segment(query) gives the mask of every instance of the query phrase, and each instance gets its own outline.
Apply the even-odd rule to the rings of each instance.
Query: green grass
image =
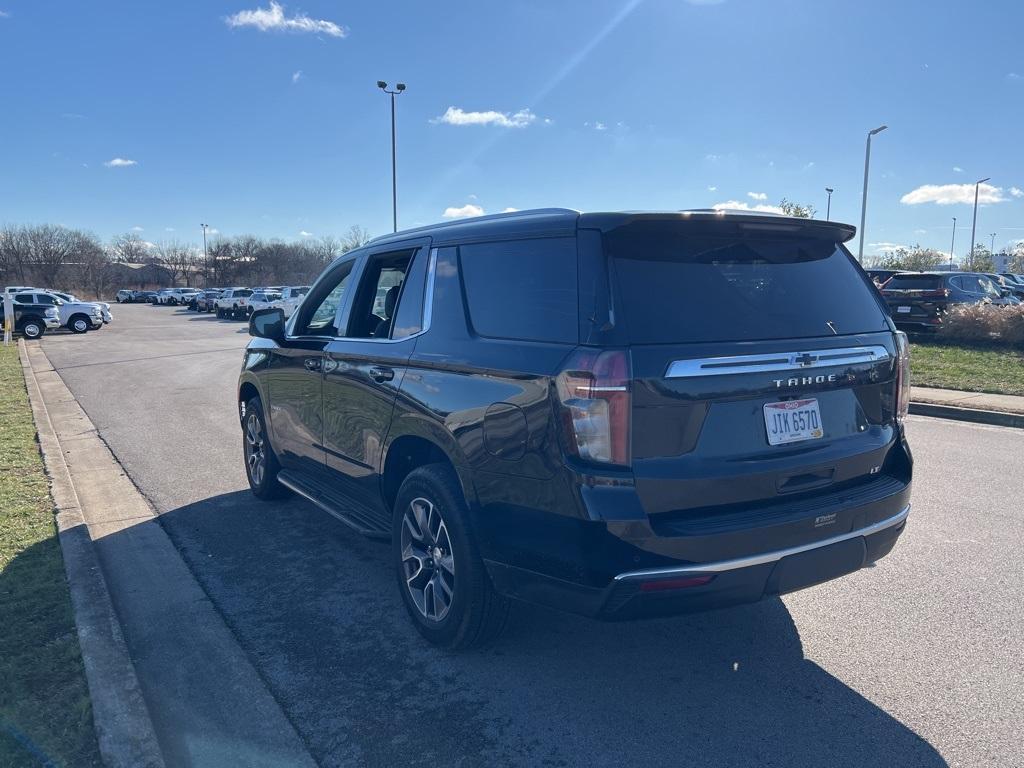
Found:
[[[99,766],[100,760],[92,722],[92,713],[48,487],[16,347],[0,347],[0,766],[36,766],[40,765]]]
[[[946,345],[913,343],[911,347],[911,381],[913,385],[992,393],[1024,396],[1024,353],[1007,349],[993,349]]]

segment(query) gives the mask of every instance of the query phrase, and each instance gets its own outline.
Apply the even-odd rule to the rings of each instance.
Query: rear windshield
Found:
[[[665,343],[738,341],[839,335],[886,330],[888,325],[873,292],[847,253],[833,241],[782,236],[742,237],[683,232],[676,224],[642,223],[621,228],[604,236],[605,249],[614,264],[614,304],[624,315],[632,343]]]
[[[252,291],[248,289],[242,289],[240,290],[234,290],[232,293],[233,296],[238,297],[246,297],[252,295]]]
[[[934,275],[895,275],[885,286],[885,290],[933,290],[941,287],[942,276]]]

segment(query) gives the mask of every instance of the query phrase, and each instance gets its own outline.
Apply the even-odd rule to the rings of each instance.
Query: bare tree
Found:
[[[36,281],[46,287],[58,286],[61,275],[68,263],[73,261],[76,254],[90,236],[78,231],[48,224],[25,228],[25,235],[28,248],[28,266]]]
[[[6,226],[0,232],[0,274],[3,278],[0,283],[25,283],[29,257],[27,252],[29,251],[25,227]]]
[[[157,245],[157,253],[162,265],[170,271],[173,281],[177,283],[179,279],[187,286],[189,286],[199,263],[198,250],[192,245],[182,243],[176,240],[166,242],[162,242]]]
[[[97,299],[101,299],[110,283],[110,256],[97,239],[91,238],[82,242],[76,261],[78,269],[77,287],[82,288]]]
[[[111,240],[109,248],[112,258],[116,261],[124,263],[144,263],[152,256],[150,246],[138,234],[130,232],[116,236]]]
[[[360,247],[369,242],[371,238],[367,230],[358,225],[353,225],[342,237],[340,241],[340,253],[345,253]]]

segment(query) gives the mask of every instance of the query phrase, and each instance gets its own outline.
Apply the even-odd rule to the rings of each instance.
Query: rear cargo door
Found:
[[[880,472],[894,439],[895,347],[883,306],[847,251],[833,240],[801,234],[800,227],[761,230],[646,221],[604,234],[617,308],[627,329],[633,372],[633,468],[638,491],[648,515],[702,513],[824,491]]]

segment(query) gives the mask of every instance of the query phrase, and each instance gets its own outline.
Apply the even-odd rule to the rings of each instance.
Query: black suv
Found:
[[[909,394],[907,341],[894,327],[876,290],[843,245],[855,229],[831,222],[699,211],[669,214],[589,213],[552,209],[493,216],[417,229],[380,238],[330,264],[288,321],[276,307],[254,312],[238,390],[245,462],[252,490],[261,499],[291,489],[365,534],[388,539],[401,595],[418,631],[435,644],[464,648],[494,635],[504,626],[511,597],[607,619],[674,613],[760,600],[847,574],[888,554],[904,529],[909,510],[912,460],[903,429]]]
[[[1000,305],[1009,303],[995,284],[986,274],[966,272],[906,272],[895,275],[882,286],[881,292],[897,327],[914,332],[935,332],[941,327],[944,315],[953,304],[973,304],[981,302]]]

